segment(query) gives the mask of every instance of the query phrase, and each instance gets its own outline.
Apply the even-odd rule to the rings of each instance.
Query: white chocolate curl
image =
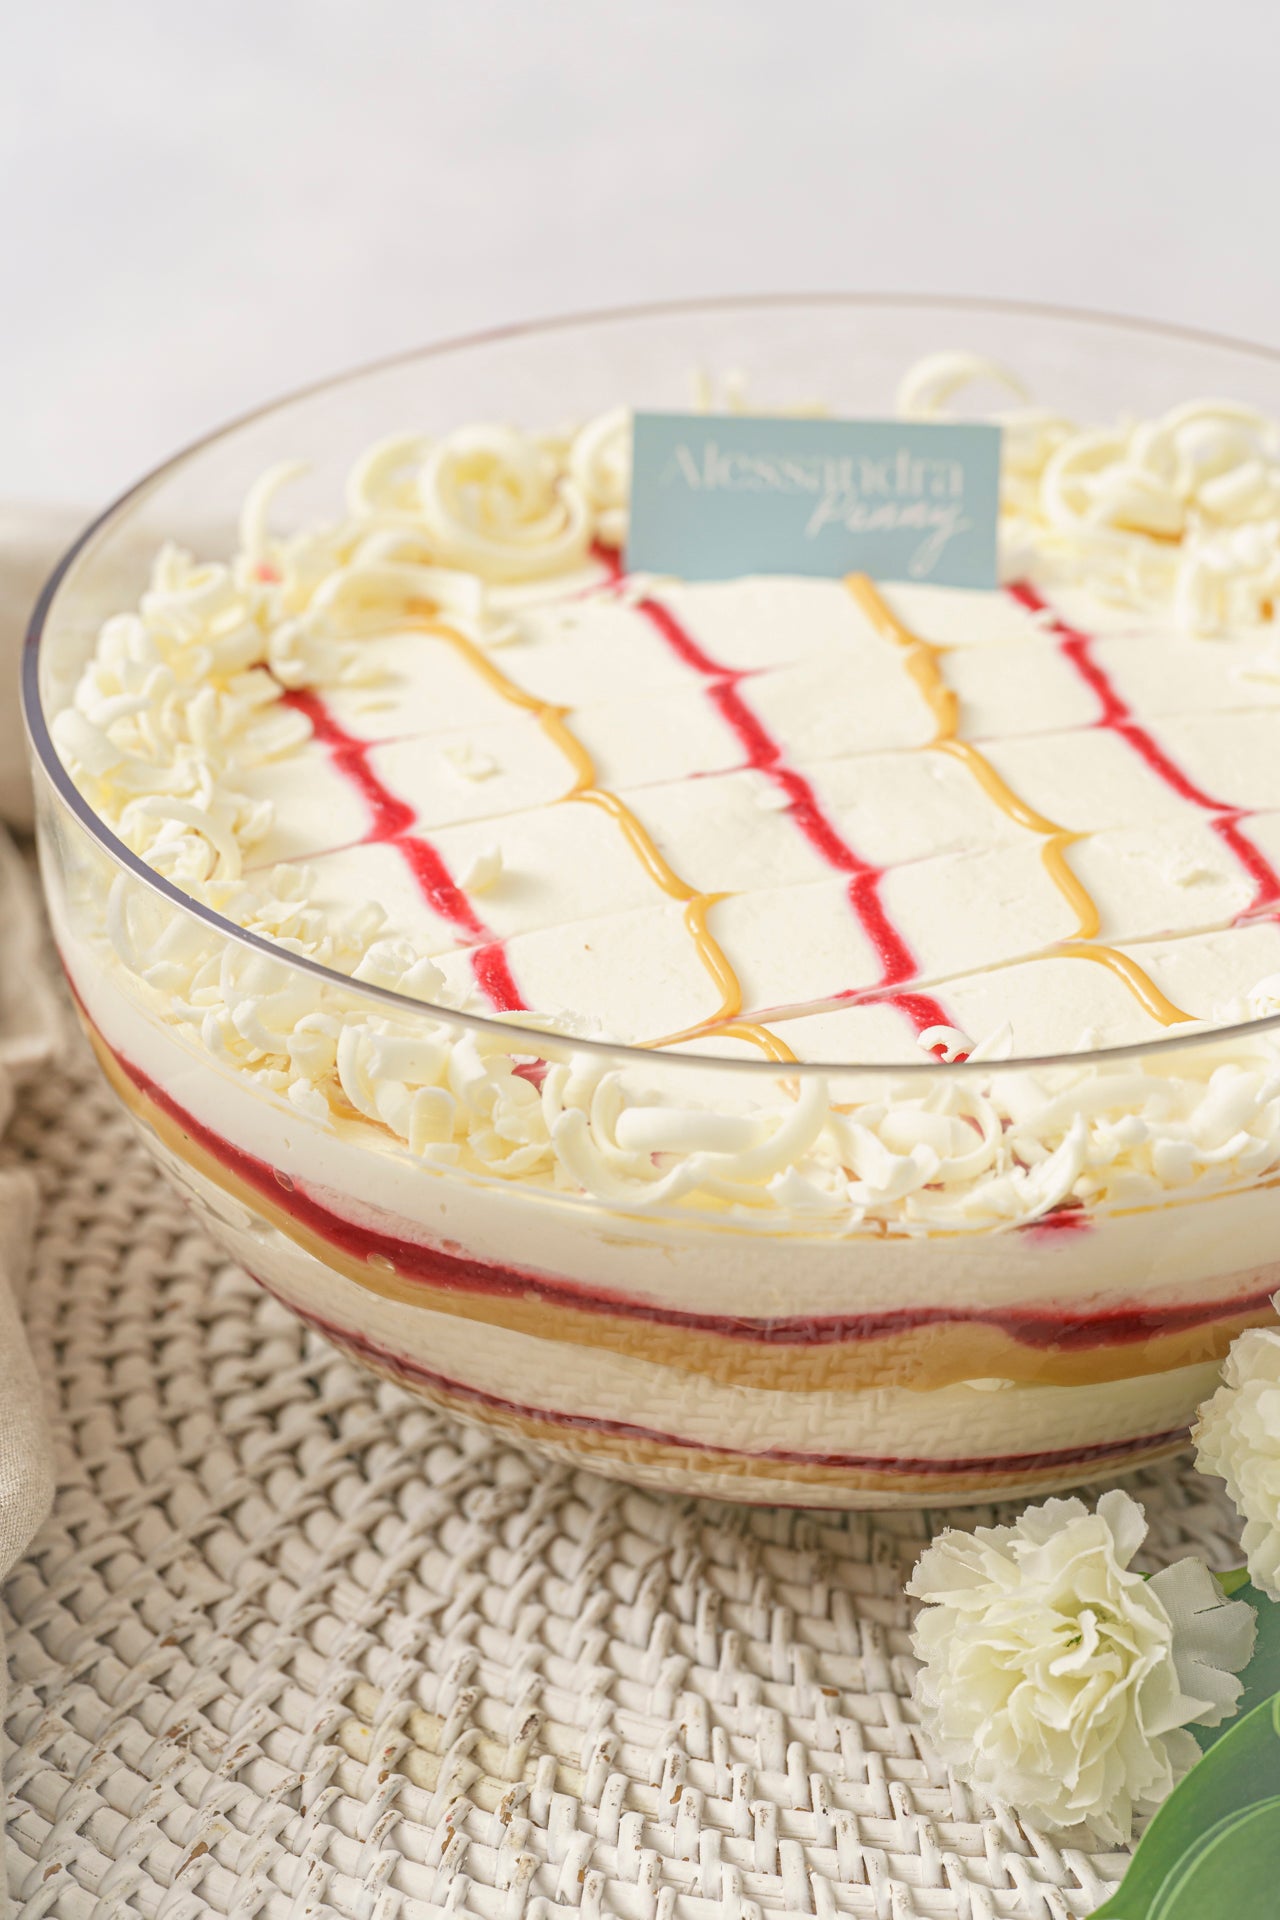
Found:
[[[506,427],[476,427],[457,431],[427,453],[417,481],[422,525],[444,565],[468,568],[483,579],[502,582],[535,578],[567,570],[585,557],[592,533],[592,515],[579,488],[567,474],[559,472],[553,455],[533,440]]]
[[[1026,390],[1016,375],[996,363],[969,352],[946,350],[924,357],[910,369],[900,384],[897,396],[897,411],[906,418],[931,419],[943,413],[947,401],[966,386],[984,380],[1003,386],[1023,401],[1028,398]]]
[[[567,460],[570,478],[594,515],[597,539],[612,549],[622,548],[627,531],[632,448],[632,416],[629,408],[617,408],[584,427],[572,442]]]

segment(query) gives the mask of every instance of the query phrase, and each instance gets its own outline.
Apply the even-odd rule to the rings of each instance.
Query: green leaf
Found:
[[[1280,1871],[1275,1850],[1280,1829],[1280,1695],[1274,1695],[1230,1723],[1159,1809],[1139,1844],[1120,1888],[1095,1915],[1096,1920],[1220,1920],[1275,1920]]]
[[[1244,1693],[1233,1717],[1216,1727],[1192,1726],[1189,1730],[1205,1752],[1220,1741],[1241,1718],[1280,1691],[1280,1606],[1254,1587],[1242,1568],[1238,1575],[1218,1576],[1219,1582],[1232,1598],[1246,1601],[1254,1607],[1257,1617],[1257,1637],[1253,1654],[1242,1674]],[[1229,1590],[1226,1585],[1228,1578],[1234,1583]]]
[[[1167,1879],[1151,1910],[1151,1920],[1205,1920],[1208,1915],[1230,1915],[1233,1920],[1275,1920],[1280,1882],[1280,1797],[1274,1797],[1220,1820],[1183,1859]]]
[[[1247,1567],[1240,1567],[1218,1574],[1214,1576],[1226,1597],[1231,1598],[1249,1585],[1249,1576]]]

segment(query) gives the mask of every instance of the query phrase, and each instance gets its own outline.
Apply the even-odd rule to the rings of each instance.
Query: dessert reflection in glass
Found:
[[[423,356],[290,401],[187,454],[110,513],[75,554],[42,609],[27,661],[46,885],[62,959],[105,1072],[201,1218],[263,1286],[368,1367],[550,1452],[649,1484],[809,1505],[908,1505],[1040,1490],[1110,1473],[1177,1448],[1234,1335],[1270,1320],[1280,1267],[1280,659],[1271,636],[1280,565],[1276,429],[1258,405],[1181,398],[1209,378],[1265,401],[1280,379],[1266,355],[1103,323],[988,310],[984,325],[1004,357],[1058,368],[1067,341],[1087,369],[1061,417],[1020,404],[1006,412],[1001,587],[990,594],[870,581],[751,577],[695,584],[625,572],[629,417],[617,395],[670,405],[674,371],[723,336],[761,367],[784,408],[799,336],[836,412],[887,412],[909,348],[939,337],[946,310],[849,301],[663,312],[548,328]],[[970,355],[931,355],[899,389],[904,412],[941,413],[962,384],[1008,378]],[[548,417],[579,411],[589,424],[551,433],[464,423],[545,388]],[[1116,429],[1086,423],[1128,378],[1164,402]]]

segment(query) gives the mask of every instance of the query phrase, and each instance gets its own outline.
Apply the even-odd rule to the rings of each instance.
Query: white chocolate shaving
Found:
[[[961,1055],[968,1055],[972,1049],[972,1043],[967,1035],[958,1029],[947,1025],[933,1025],[921,1031],[917,1037],[917,1044],[924,1052],[932,1052],[940,1047],[943,1060],[951,1064]]]
[[[500,846],[491,845],[478,852],[460,876],[460,884],[466,892],[482,892],[494,887],[503,872],[503,858]]]
[[[492,776],[498,771],[498,764],[490,755],[478,749],[472,743],[467,742],[444,748],[444,756],[462,777],[470,781],[479,781]]]

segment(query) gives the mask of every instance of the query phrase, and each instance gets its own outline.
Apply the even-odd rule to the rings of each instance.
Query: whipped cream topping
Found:
[[[622,1207],[702,1206],[766,1223],[783,1211],[827,1231],[871,1221],[907,1234],[1024,1224],[1062,1206],[1144,1206],[1175,1190],[1223,1191],[1280,1160],[1278,1051],[1268,1035],[1169,1056],[1168,1070],[1086,1059],[1036,1071],[1000,1065],[1013,1052],[1099,1047],[1272,1011],[1280,960],[1271,860],[1280,861],[1279,682],[1251,629],[1268,619],[1274,429],[1241,409],[1206,403],[1124,431],[1083,431],[1027,408],[1007,417],[1007,530],[1015,551],[1038,555],[1051,598],[771,579],[704,587],[617,579],[608,557],[625,535],[629,415],[621,409],[561,439],[491,426],[383,441],[352,471],[342,523],[277,535],[271,525],[296,466],[273,468],[249,494],[233,561],[208,564],[166,547],[136,612],[107,621],[54,740],[90,804],[138,856],[222,916],[281,947],[281,961],[222,942],[122,875],[105,905],[104,945],[162,1018],[323,1126],[370,1125],[432,1163],[580,1191]],[[737,1077],[575,1050],[574,1033],[717,1055],[799,1059],[986,1061],[985,1075]],[[935,414],[974,376],[1008,378],[964,356],[937,356],[903,390],[904,411]],[[289,967],[290,953],[426,1004],[403,1014]],[[1054,618],[1070,592],[1126,605],[1093,640]],[[547,1029],[546,1049],[448,1021],[451,1005]],[[1234,629],[1210,644],[1178,627]]]

